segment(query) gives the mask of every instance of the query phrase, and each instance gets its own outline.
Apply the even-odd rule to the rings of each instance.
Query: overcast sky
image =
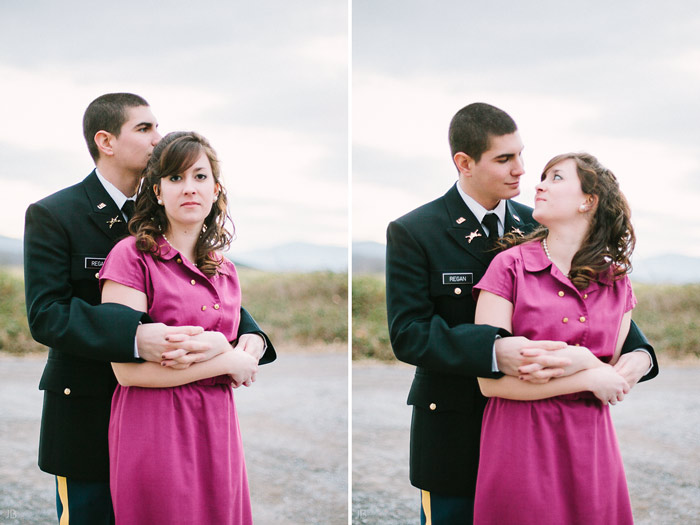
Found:
[[[352,239],[385,242],[385,226],[391,220],[444,193],[456,179],[447,144],[448,121],[458,109],[474,101],[489,102],[507,111],[518,123],[525,146],[526,175],[521,179],[522,194],[516,199],[532,206],[535,186],[545,162],[560,152],[588,150],[616,174],[631,205],[638,240],[636,256],[642,257],[671,252],[700,256],[700,51],[700,9],[694,1],[657,2],[624,0],[615,2],[507,1],[423,1],[353,0],[353,75],[352,79],[353,173]]]
[[[232,249],[242,251],[296,241],[346,246],[348,226],[348,8],[345,0],[175,1],[124,0],[117,2],[3,0],[0,6],[0,179],[5,197],[0,208],[0,235],[21,239],[25,208],[32,202],[83,179],[94,167],[82,137],[81,122],[84,110],[95,97],[108,92],[129,91],[146,97],[160,123],[160,131],[195,130],[207,137],[220,155],[238,238]]]

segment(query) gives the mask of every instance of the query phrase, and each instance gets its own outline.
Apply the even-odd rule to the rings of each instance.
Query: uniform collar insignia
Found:
[[[522,221],[521,220],[517,215],[513,214],[512,217],[518,222]]]
[[[512,228],[511,232],[518,235],[523,236],[523,232],[518,228],[514,228],[516,227]]]
[[[101,210],[106,207],[106,204],[103,202],[102,202],[97,205],[97,207],[100,211]]]
[[[475,230],[465,237],[468,241],[469,245],[475,238],[479,237],[483,236],[482,235],[478,230]]]
[[[466,221],[466,219],[465,218],[460,216],[457,220],[456,218],[456,223],[460,225]]]
[[[117,223],[124,222],[117,216],[116,216],[112,218],[106,223],[108,224],[110,229]]]

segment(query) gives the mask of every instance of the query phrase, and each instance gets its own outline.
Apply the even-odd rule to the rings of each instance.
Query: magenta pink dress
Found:
[[[624,525],[633,523],[630,501],[620,452],[608,405],[603,405],[589,391],[535,401],[517,401],[490,397],[483,418],[480,456],[475,499],[474,524],[593,525]],[[547,258],[539,242],[529,242],[501,253],[493,261],[476,288],[489,291],[514,303],[513,334],[537,340],[562,340],[572,345],[581,344],[603,360],[609,360],[614,351],[623,314],[633,308],[636,303],[628,277],[603,284],[592,283],[581,292]]]
[[[110,486],[117,524],[129,525],[186,524],[252,524],[249,493],[240,432],[229,376],[220,376],[173,388],[117,387],[113,397],[109,430]],[[148,314],[154,321],[170,325],[194,325],[221,332],[230,340],[236,339],[240,315],[241,295],[235,267],[227,260],[217,276],[207,277],[162,239],[160,243],[164,260],[157,260],[135,249],[135,238],[129,237],[117,244],[110,253],[100,273],[100,281],[111,280],[146,293],[148,300]]]

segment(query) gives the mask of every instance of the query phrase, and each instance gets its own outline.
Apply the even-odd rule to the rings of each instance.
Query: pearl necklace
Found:
[[[546,238],[543,238],[542,241],[542,245],[547,258],[551,261],[552,261],[548,248]]]
[[[165,235],[161,233],[161,235],[166,242],[175,250],[179,252],[181,250],[179,250],[173,246]],[[194,267],[198,267],[197,263],[193,263]]]

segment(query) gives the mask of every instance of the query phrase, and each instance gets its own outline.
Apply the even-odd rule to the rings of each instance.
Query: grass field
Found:
[[[678,285],[649,285],[635,284],[634,289],[639,303],[633,313],[633,318],[646,335],[659,357],[673,359],[700,358],[700,284]],[[353,359],[366,358],[375,358],[383,360],[395,360],[389,342],[385,305],[384,276],[367,274],[352,277],[352,312],[353,318],[352,351]]]
[[[340,345],[347,344],[348,322],[348,275],[328,272],[304,273],[269,273],[243,269],[238,271],[242,286],[243,304],[275,344],[283,342],[300,346],[326,344]],[[22,273],[16,268],[0,269],[0,351],[18,354],[45,350],[42,346],[32,340],[28,327],[26,317]]]

